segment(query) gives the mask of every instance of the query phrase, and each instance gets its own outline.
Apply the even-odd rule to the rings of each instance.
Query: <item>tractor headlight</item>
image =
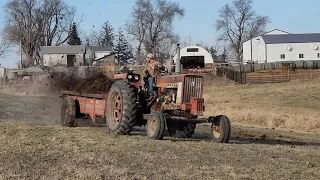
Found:
[[[134,78],[137,82],[139,80],[139,76],[137,75],[135,75]]]
[[[132,75],[128,75],[128,79],[132,79]]]

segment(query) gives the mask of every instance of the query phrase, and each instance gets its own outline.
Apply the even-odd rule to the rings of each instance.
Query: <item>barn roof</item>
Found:
[[[262,37],[266,44],[270,44],[289,43],[305,43],[316,42],[320,42],[320,33],[311,33],[307,34],[280,34],[266,35],[262,35]]]
[[[292,34],[290,33],[289,32],[278,29],[274,29],[272,30],[271,30],[262,34],[262,35],[266,35],[275,31],[279,31],[284,33],[287,34]]]

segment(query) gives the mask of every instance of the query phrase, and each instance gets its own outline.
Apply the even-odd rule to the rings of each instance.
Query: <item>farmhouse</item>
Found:
[[[180,53],[181,65],[182,63],[183,68],[195,68],[199,66],[200,68],[211,67],[212,67],[213,63],[213,59],[211,54],[206,50],[203,48],[199,46],[186,46],[188,47],[181,48]],[[175,64],[178,56],[177,54],[176,54],[173,59],[173,60]]]
[[[41,49],[45,66],[49,67],[57,65],[66,65],[67,67],[82,66],[87,65],[85,66],[92,65],[92,64],[94,60],[102,58],[111,54],[113,48],[109,47],[92,46],[80,45],[73,45],[71,46],[43,46]]]
[[[243,43],[243,61],[256,61],[264,63],[265,62],[293,61],[308,60],[320,60],[320,33],[298,34],[293,34],[276,29],[266,33]]]

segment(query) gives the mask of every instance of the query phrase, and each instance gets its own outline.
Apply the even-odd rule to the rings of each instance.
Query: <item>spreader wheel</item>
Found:
[[[66,97],[65,99],[64,97],[63,103],[61,107],[61,120],[62,126],[73,127],[75,126],[76,108],[76,104],[74,99],[70,97]]]
[[[222,115],[215,117],[215,121],[212,124],[211,131],[212,135],[212,139],[217,142],[222,143],[227,143],[229,140],[231,133],[231,124],[229,120],[226,116]]]
[[[165,132],[165,123],[166,119],[163,113],[159,112],[152,112],[149,116],[147,120],[147,135],[150,139],[154,139],[159,140],[163,139]]]

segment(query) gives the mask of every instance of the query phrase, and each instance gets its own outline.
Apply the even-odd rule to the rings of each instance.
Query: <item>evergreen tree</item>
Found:
[[[70,45],[81,45],[82,42],[81,41],[79,37],[79,35],[77,30],[77,26],[74,22],[71,27],[70,32],[67,44]]]
[[[106,22],[102,25],[102,29],[100,33],[100,43],[99,41],[100,46],[109,46],[113,47],[114,45],[114,30],[110,23],[109,22],[108,20],[107,22]]]
[[[118,33],[116,37],[116,43],[114,49],[116,60],[118,65],[122,66],[123,65],[127,65],[130,58],[133,58],[132,48],[129,46],[128,42],[125,37],[123,31],[121,27],[120,27],[118,31]]]

